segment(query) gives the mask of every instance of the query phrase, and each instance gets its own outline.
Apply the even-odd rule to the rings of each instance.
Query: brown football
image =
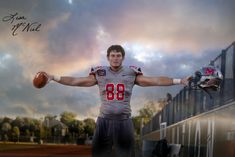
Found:
[[[38,88],[42,88],[43,87],[47,84],[48,80],[47,74],[44,72],[38,72],[35,76],[33,80],[33,83],[34,87]]]

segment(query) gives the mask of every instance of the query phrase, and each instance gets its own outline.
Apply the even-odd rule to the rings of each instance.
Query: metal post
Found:
[[[222,50],[221,57],[221,71],[224,76],[224,78],[221,84],[220,97],[219,105],[222,106],[220,105],[224,105],[224,90],[225,92],[224,87],[225,87],[224,84],[225,79],[226,67],[225,69],[226,61],[226,50]]]
[[[233,82],[235,82],[235,40],[233,43],[233,65],[232,63],[233,67]],[[235,83],[233,83],[234,87],[233,85],[233,98],[235,98]]]

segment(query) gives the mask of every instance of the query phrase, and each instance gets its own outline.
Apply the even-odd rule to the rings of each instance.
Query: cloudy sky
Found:
[[[18,116],[41,117],[47,114],[58,115],[64,111],[71,111],[77,113],[79,119],[97,116],[100,104],[98,86],[87,88],[65,86],[52,82],[42,89],[37,89],[32,86],[32,80],[36,72],[43,70],[49,73],[57,75],[87,76],[91,67],[98,65],[107,65],[106,50],[111,44],[122,44],[127,53],[124,64],[140,66],[146,76],[166,76],[179,78],[193,74],[194,71],[202,66],[206,65],[231,43],[235,40],[235,0],[205,0],[201,1],[191,0],[120,0],[116,1],[106,0],[0,0],[0,7],[0,117],[7,116],[13,117]],[[159,98],[164,98],[166,93],[170,92],[174,96],[183,86],[161,87],[154,87],[142,88],[135,85],[131,103],[133,115],[148,101],[155,101]]]

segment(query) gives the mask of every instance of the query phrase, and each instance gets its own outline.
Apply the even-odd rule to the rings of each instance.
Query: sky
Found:
[[[76,113],[79,120],[89,117],[94,118],[98,116],[100,104],[99,93],[97,86],[87,88],[83,87],[71,87],[52,82],[42,89],[33,88],[32,82],[34,75],[39,71],[45,71],[53,75],[79,77],[88,76],[91,67],[101,65],[109,65],[106,58],[106,50],[110,45],[119,44],[123,46],[126,52],[124,65],[134,65],[140,67],[146,76],[166,76],[176,78],[182,78],[193,74],[195,70],[206,65],[235,40],[235,0],[205,0],[201,1],[189,0],[120,0],[116,1],[104,0],[0,0],[0,7],[0,117],[9,116],[7,117],[25,116],[38,118],[48,114],[57,115],[65,111]],[[131,101],[132,115],[136,115],[147,101],[156,101],[160,98],[164,98],[167,92],[174,96],[184,87],[180,85],[166,87],[134,87]]]

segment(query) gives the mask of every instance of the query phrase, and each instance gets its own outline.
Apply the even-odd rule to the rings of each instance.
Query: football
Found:
[[[35,76],[33,80],[33,84],[35,88],[42,88],[46,85],[48,81],[48,77],[46,73],[44,72],[38,72]]]

